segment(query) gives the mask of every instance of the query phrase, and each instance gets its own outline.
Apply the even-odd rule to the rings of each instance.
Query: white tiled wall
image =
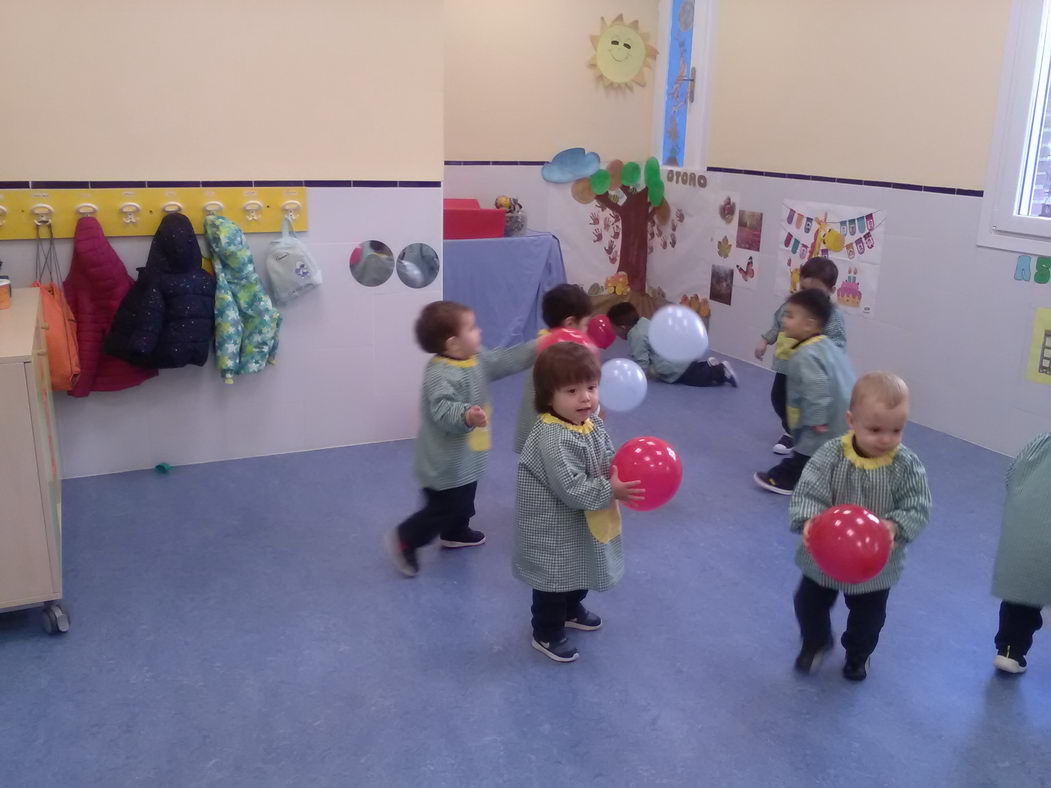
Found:
[[[407,243],[424,242],[441,251],[441,190],[436,188],[322,188],[309,190],[310,231],[301,235],[323,270],[324,285],[282,309],[284,317],[277,363],[257,375],[238,378],[233,385],[222,384],[211,359],[205,366],[166,371],[141,386],[121,392],[97,392],[82,400],[56,394],[60,441],[67,478],[150,467],[163,461],[176,465],[407,438],[416,434],[420,374],[426,356],[413,344],[412,324],[423,304],[441,298],[441,279],[418,291],[407,287],[394,275],[382,287],[364,288],[351,277],[347,260],[356,242],[371,239],[384,241],[396,255]],[[5,274],[12,274],[16,286],[27,286],[32,279],[33,242],[0,243]],[[150,238],[114,239],[112,244],[130,270],[145,263]],[[273,235],[248,235],[259,270]],[[57,243],[63,273],[68,270],[72,242]]]
[[[752,351],[783,295],[775,290],[774,268],[781,204],[786,197],[887,210],[887,233],[874,316],[848,318],[849,354],[858,372],[887,368],[904,376],[913,391],[913,417],[915,421],[1003,453],[1013,454],[1037,432],[1051,430],[1051,386],[1027,382],[1024,373],[1035,308],[1051,306],[1051,286],[1013,280],[1017,254],[980,248],[975,244],[981,198],[841,184],[709,172],[709,185],[740,193],[740,208],[765,213],[762,254],[756,290],[735,288],[732,307],[712,302],[711,338],[714,350],[754,363]],[[530,226],[557,231],[558,220],[547,211],[549,188],[559,188],[542,182],[536,168],[503,166],[479,167],[446,166],[446,192],[451,196],[475,196],[485,201],[500,193],[517,194],[531,209]]]

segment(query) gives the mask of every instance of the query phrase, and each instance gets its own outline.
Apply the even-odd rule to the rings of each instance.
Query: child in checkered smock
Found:
[[[601,419],[592,415],[596,406],[600,371],[592,351],[574,343],[557,343],[540,354],[534,367],[535,405],[539,416],[522,450],[517,472],[513,561],[514,576],[533,588],[532,619],[533,647],[557,662],[571,662],[578,658],[578,650],[567,641],[565,627],[588,631],[600,628],[602,620],[581,605],[589,590],[603,591],[618,583],[624,570],[618,500],[636,500],[643,492],[636,481],[622,483],[611,466],[614,450]]]
[[[426,306],[416,324],[417,341],[424,350],[435,354],[425,369],[421,403],[421,423],[415,444],[415,471],[425,496],[425,506],[402,523],[388,538],[388,547],[397,568],[407,576],[415,576],[419,569],[416,551],[440,536],[442,548],[451,549],[479,546],[485,542],[484,534],[469,527],[470,518],[475,514],[474,501],[478,481],[484,472],[491,439],[489,428],[491,410],[487,382],[527,369],[535,355],[535,341],[500,350],[482,350],[480,332],[471,309],[450,301],[438,301]]]
[[[806,465],[790,503],[791,529],[804,535],[795,557],[803,576],[793,601],[803,643],[795,664],[799,672],[812,673],[833,645],[829,611],[842,591],[849,613],[841,642],[847,654],[843,674],[848,680],[859,681],[866,679],[869,659],[877,644],[886,618],[886,608],[890,590],[899,580],[905,564],[907,546],[917,538],[929,522],[931,498],[924,466],[916,455],[900,442],[908,418],[910,393],[901,377],[881,371],[863,375],[854,387],[847,416],[850,432],[821,446]],[[843,504],[859,505],[877,516],[889,531],[894,542],[887,564],[878,575],[861,584],[846,584],[832,579],[817,565],[806,546],[813,518],[831,507]]]

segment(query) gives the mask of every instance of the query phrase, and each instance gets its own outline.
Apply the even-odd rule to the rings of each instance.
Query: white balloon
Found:
[[[703,357],[708,348],[708,336],[703,322],[697,313],[685,307],[677,305],[668,305],[659,309],[654,315],[651,321],[649,339],[653,348],[659,355],[672,362],[690,362]]]
[[[600,388],[600,402],[606,408],[612,411],[629,411],[638,406],[645,397],[647,389],[647,380],[644,371],[633,361],[623,358],[616,358],[608,361],[602,365],[602,376]]]

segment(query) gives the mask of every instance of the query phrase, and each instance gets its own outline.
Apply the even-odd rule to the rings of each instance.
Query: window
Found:
[[[987,180],[978,244],[1003,249],[1051,254],[1051,30],[1051,0],[1015,0],[1005,50],[1005,63],[1001,86],[994,143]]]
[[[661,163],[666,166],[703,169],[705,165],[705,125],[707,106],[708,61],[716,0],[660,0],[660,28],[663,32],[657,45],[662,57],[667,57],[667,68],[656,80],[654,136]]]

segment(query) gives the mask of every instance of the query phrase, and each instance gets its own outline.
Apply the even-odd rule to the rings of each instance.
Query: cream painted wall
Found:
[[[47,3],[9,3],[0,26],[0,73],[4,74],[0,131],[0,180],[93,179],[440,179],[442,174],[442,0],[311,0],[295,4],[284,0],[190,0],[161,4],[130,0],[58,0]]]
[[[655,69],[647,71],[647,86],[628,92],[603,88],[587,64],[591,52],[590,35],[598,33],[600,16],[609,21],[622,12],[626,21],[638,19],[642,30],[652,34],[652,42],[659,50],[658,0],[532,0],[513,4],[488,0],[445,0],[445,159],[450,160],[545,160],[566,147],[585,146],[609,158],[640,159],[652,153],[651,130],[653,87],[657,73],[666,68],[663,53],[657,57]]]
[[[984,184],[1011,0],[884,0],[880,2],[829,0],[721,0],[714,43],[708,165],[980,189]]]

